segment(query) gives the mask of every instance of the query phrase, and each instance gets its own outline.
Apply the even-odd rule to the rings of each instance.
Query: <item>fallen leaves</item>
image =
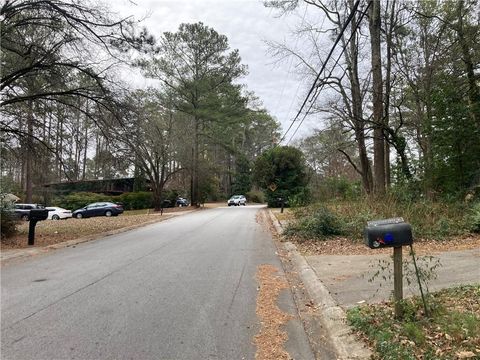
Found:
[[[469,285],[442,290],[433,294],[434,296],[429,301],[432,308],[432,314],[427,319],[419,310],[422,306],[419,298],[410,299],[406,300],[404,305],[408,311],[408,316],[403,321],[393,318],[393,303],[388,302],[380,304],[365,305],[350,313],[357,317],[354,325],[362,338],[366,340],[377,352],[373,359],[381,359],[385,357],[387,347],[389,352],[389,358],[402,358],[405,353],[413,358],[420,359],[432,358],[433,353],[436,359],[480,359],[480,306],[479,301],[480,285]],[[381,343],[385,338],[389,338],[389,346],[385,347]]]
[[[471,351],[461,351],[456,354],[459,360],[460,359],[474,358],[478,355]]]
[[[287,240],[294,242],[301,253],[305,255],[360,255],[385,254],[390,254],[392,250],[387,248],[372,250],[362,243],[354,240],[342,237],[331,238],[326,240],[302,239],[293,237]],[[429,241],[421,240],[414,242],[414,248],[417,255],[432,254],[441,252],[474,249],[480,248],[480,235],[471,235],[471,236],[454,239],[450,241]],[[408,254],[409,248],[404,246],[404,252]]]
[[[287,333],[280,328],[293,317],[279,309],[277,302],[279,295],[281,291],[288,288],[288,283],[284,278],[277,274],[278,270],[275,266],[266,264],[258,267],[256,278],[260,285],[257,301],[256,313],[261,322],[261,326],[260,333],[254,337],[254,342],[258,348],[255,357],[256,360],[271,360],[292,359],[283,347],[288,338]]]
[[[115,231],[121,231],[121,229],[137,227],[156,222],[166,220],[173,215],[161,215],[156,213],[146,215],[121,215],[117,217],[98,217],[82,219],[72,219],[55,221],[51,220],[41,221],[37,223],[35,234],[35,246],[46,246],[55,244],[84,237],[99,235]],[[18,226],[18,234],[12,238],[4,240],[2,238],[2,249],[23,248],[27,247],[28,229],[28,221]]]

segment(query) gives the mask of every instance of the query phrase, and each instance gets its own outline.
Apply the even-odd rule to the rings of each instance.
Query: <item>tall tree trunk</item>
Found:
[[[86,166],[87,160],[88,142],[88,128],[85,123],[84,145],[84,150],[82,168],[82,180],[85,180],[86,176]]]
[[[153,185],[153,199],[154,211],[160,211],[162,208],[162,204],[163,200],[162,198],[163,192],[163,188],[158,187],[157,185]]]
[[[461,58],[464,64],[468,81],[469,112],[472,120],[480,132],[480,91],[476,80],[474,63],[473,63],[471,51],[472,47],[465,37],[465,33],[463,21],[464,0],[458,0],[457,7],[457,25],[455,29],[459,43],[461,47],[462,54]]]
[[[345,51],[345,57],[348,67],[348,72],[351,89],[352,113],[352,120],[354,127],[360,162],[360,171],[362,179],[362,184],[364,189],[367,194],[371,193],[373,189],[371,168],[366,148],[365,139],[365,122],[363,118],[362,96],[359,78],[358,75],[358,51],[357,36],[354,32],[356,33],[357,21],[355,14],[352,18],[351,27],[351,39],[349,44],[350,50],[349,52]],[[354,4],[354,0],[349,0],[350,9],[353,10]]]
[[[369,23],[371,46],[372,80],[373,88],[373,95],[372,100],[373,104],[374,142],[374,192],[380,195],[385,192],[385,152],[383,108],[383,98],[382,94],[383,90],[381,60],[381,29],[380,8],[381,4],[379,0],[374,0],[369,10],[370,19]]]
[[[192,193],[192,205],[199,206],[200,202],[199,195],[199,175],[198,171],[199,167],[199,135],[200,119],[195,115],[194,134],[193,160]]]
[[[33,116],[33,102],[28,100],[27,119],[27,126],[26,153],[25,164],[26,162],[25,171],[25,179],[26,203],[32,203],[33,191],[33,173],[32,175],[33,167],[33,157],[35,156],[33,146],[33,125],[34,121]]]
[[[388,129],[390,125],[390,100],[392,84],[391,76],[392,68],[392,60],[393,34],[395,26],[396,0],[393,0],[390,9],[386,9],[390,11],[389,21],[386,24],[385,28],[387,29],[386,34],[386,46],[387,56],[385,80],[385,113],[384,117],[385,129]],[[391,177],[390,154],[390,145],[388,141],[385,141],[385,179],[386,187],[390,189],[391,183]]]

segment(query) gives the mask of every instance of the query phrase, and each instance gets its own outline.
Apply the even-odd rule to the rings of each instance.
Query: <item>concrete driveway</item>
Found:
[[[393,261],[389,255],[317,255],[315,256],[306,256],[306,260],[329,291],[337,303],[346,308],[354,306],[362,302],[374,303],[388,300],[393,290],[393,276],[389,279],[390,270],[381,271],[381,268],[390,265],[390,269],[393,269]],[[452,286],[464,284],[480,284],[480,249],[445,252],[434,255],[433,261],[424,261],[419,264],[426,268],[430,268],[439,261],[440,266],[434,271],[438,277],[429,281],[429,289],[433,291]],[[404,279],[404,296],[418,295],[419,291],[416,282],[416,278],[411,277],[413,284],[409,286]],[[380,270],[381,275],[374,281],[369,281],[375,273]],[[411,261],[411,257],[404,252],[403,259]],[[382,280],[382,275],[386,276],[388,280]]]

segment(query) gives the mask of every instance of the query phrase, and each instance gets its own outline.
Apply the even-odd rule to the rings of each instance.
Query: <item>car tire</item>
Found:
[[[29,221],[29,216],[26,214],[25,214],[21,216],[21,220],[24,221]]]
[[[107,217],[111,217],[112,215],[112,211],[108,210],[106,211],[105,212],[105,216]]]
[[[60,220],[60,217],[59,216],[55,214],[56,215],[52,215],[52,220]]]
[[[78,219],[80,219],[84,216],[80,213],[78,213],[74,216]]]

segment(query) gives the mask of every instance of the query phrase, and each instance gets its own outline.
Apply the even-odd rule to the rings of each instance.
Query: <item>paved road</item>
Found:
[[[248,206],[239,208],[221,208],[195,212],[136,230],[5,265],[1,270],[1,359],[199,359],[253,359],[256,350],[252,340],[261,327],[255,313],[257,289],[255,274],[260,264],[272,264],[281,269],[270,235],[254,219],[260,207]],[[309,359],[314,358],[297,315],[287,326],[289,337],[286,348],[294,359]],[[285,311],[296,315],[291,293],[286,290],[280,297],[280,307]]]

